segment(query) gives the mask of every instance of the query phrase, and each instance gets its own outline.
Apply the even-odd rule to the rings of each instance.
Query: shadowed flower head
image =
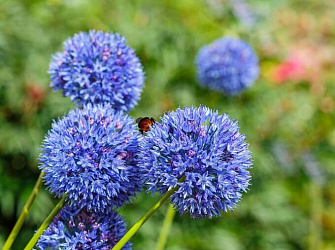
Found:
[[[191,217],[207,217],[220,216],[220,210],[233,209],[241,198],[243,192],[247,190],[251,176],[248,170],[252,165],[250,152],[244,135],[239,133],[238,123],[233,121],[226,115],[220,115],[206,107],[202,106],[198,108],[190,108],[186,107],[164,115],[160,123],[156,123],[146,135],[141,145],[140,156],[141,165],[146,166],[148,191],[164,193],[172,188],[179,186],[178,190],[171,196],[171,201],[180,214],[190,213]],[[184,175],[185,181],[178,182]]]
[[[240,93],[244,89],[252,85],[259,75],[258,59],[255,53],[249,44],[244,41],[234,38],[226,38],[226,37],[215,41],[208,45],[201,48],[196,58],[196,62],[198,78],[201,84],[212,89],[223,92],[228,95],[235,95]]]
[[[123,236],[126,232],[126,226],[121,217],[117,212],[111,210],[108,212],[101,214],[92,212],[85,209],[77,210],[69,206],[66,206],[61,210],[41,236],[36,246],[38,250],[57,249],[97,249],[110,250]],[[128,242],[122,249],[131,249],[131,243]]]
[[[51,87],[56,91],[61,89],[64,96],[70,96],[71,100],[81,106],[90,103],[96,104],[101,103],[110,103],[115,110],[119,110],[128,111],[134,108],[140,98],[144,82],[144,76],[142,67],[139,60],[136,56],[134,50],[126,45],[126,39],[119,34],[107,33],[92,30],[88,33],[82,32],[65,41],[63,47],[63,52],[56,53],[52,58],[48,72],[51,77]]]
[[[130,197],[140,190],[142,184],[140,170],[136,163],[135,155],[137,154],[137,149],[139,134],[133,119],[119,112],[115,112],[110,105],[99,105],[93,106],[89,104],[82,109],[76,109],[69,112],[67,116],[53,123],[52,128],[48,133],[42,145],[42,152],[39,159],[41,163],[40,169],[45,172],[45,183],[53,194],[60,196],[64,193],[69,194],[68,198],[72,204],[80,204],[87,207],[87,209],[97,211],[103,211],[107,208],[112,207],[119,207],[125,202],[130,201]]]

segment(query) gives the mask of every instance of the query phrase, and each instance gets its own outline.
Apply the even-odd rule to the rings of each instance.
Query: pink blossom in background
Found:
[[[300,81],[304,79],[305,73],[305,68],[303,63],[300,59],[292,57],[283,62],[274,69],[274,80],[278,83],[283,83],[290,80],[296,81]]]

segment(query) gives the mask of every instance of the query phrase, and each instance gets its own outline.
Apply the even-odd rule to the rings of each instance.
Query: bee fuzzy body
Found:
[[[138,122],[139,131],[143,134],[144,132],[148,132],[155,122],[156,121],[152,118],[146,117],[140,117],[136,119],[137,124]]]

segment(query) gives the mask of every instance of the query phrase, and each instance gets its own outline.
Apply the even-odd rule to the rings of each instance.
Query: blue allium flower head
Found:
[[[48,132],[42,145],[42,152],[39,159],[41,163],[40,169],[45,172],[45,183],[50,191],[54,194],[59,197],[64,193],[68,193],[68,199],[71,204],[80,204],[87,207],[88,210],[93,210],[99,212],[103,212],[106,208],[122,206],[123,202],[129,202],[131,196],[141,189],[142,181],[141,168],[137,166],[137,161],[136,157],[138,148],[139,134],[134,120],[121,112],[115,112],[110,105],[94,105],[88,104],[82,109],[76,109],[71,111],[63,118],[52,124],[52,129]]]
[[[63,52],[59,52],[54,55],[50,64],[48,73],[51,75],[51,87],[56,91],[61,89],[64,96],[70,96],[71,100],[81,106],[90,103],[96,104],[101,103],[110,103],[115,110],[119,110],[128,111],[134,108],[138,101],[144,85],[144,75],[141,63],[135,54],[134,50],[126,45],[126,40],[122,35],[91,30],[87,33],[82,32],[65,41],[63,47]]]
[[[252,165],[251,154],[245,141],[245,135],[239,133],[239,128],[237,122],[231,120],[226,114],[218,115],[217,111],[213,111],[206,107],[202,106],[198,108],[190,108],[178,109],[174,112],[166,113],[162,118],[160,123],[156,123],[146,135],[140,145],[140,162],[146,169],[148,191],[164,193],[173,188],[179,186],[177,191],[170,198],[175,207],[181,214],[188,213],[194,218],[220,216],[220,210],[233,209],[241,198],[242,192],[246,192],[251,178],[249,171]],[[184,181],[178,182],[182,177],[186,177]]]
[[[234,38],[230,38],[224,37],[208,45],[201,48],[196,58],[196,62],[198,78],[201,84],[212,89],[223,92],[228,95],[235,95],[240,93],[244,89],[252,85],[259,75],[258,59],[255,53],[249,44],[244,41]]]
[[[41,236],[36,246],[38,250],[61,249],[97,249],[110,250],[123,236],[126,232],[126,226],[121,217],[117,212],[111,210],[103,214],[97,213],[83,209],[76,209],[70,206],[66,206],[61,210]],[[131,243],[128,242],[122,249],[126,250],[131,250]]]

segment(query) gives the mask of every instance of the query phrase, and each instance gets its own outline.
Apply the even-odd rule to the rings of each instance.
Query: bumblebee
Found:
[[[156,121],[152,118],[146,117],[142,118],[144,117],[140,117],[136,119],[137,124],[138,123],[139,130],[143,135],[143,133],[148,131],[150,130],[150,126],[151,128],[155,122]]]

